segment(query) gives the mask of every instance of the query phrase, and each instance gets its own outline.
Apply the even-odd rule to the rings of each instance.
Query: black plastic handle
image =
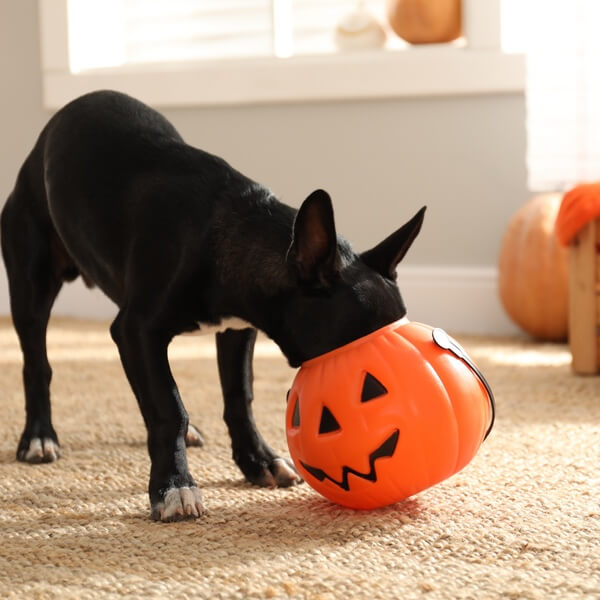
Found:
[[[495,423],[495,413],[496,413],[494,397],[491,388],[482,373],[469,357],[464,349],[450,336],[443,330],[439,328],[434,328],[432,333],[433,341],[440,347],[451,352],[469,366],[482,383],[487,391],[491,409],[491,418],[489,426],[484,437],[484,441],[488,437]]]

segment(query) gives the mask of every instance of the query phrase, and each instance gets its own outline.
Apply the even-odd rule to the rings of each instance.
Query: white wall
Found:
[[[235,167],[270,187],[284,201],[296,206],[315,187],[327,188],[334,200],[338,229],[359,250],[366,249],[406,221],[422,204],[429,206],[424,228],[400,272],[399,283],[404,290],[411,317],[458,331],[514,331],[500,308],[495,289],[495,266],[501,238],[510,216],[527,198],[525,164],[524,98],[521,94],[475,96],[169,110],[165,111],[189,143],[223,156]],[[41,106],[37,3],[33,0],[0,2],[0,75],[3,91],[0,95],[0,204],[10,191],[18,169],[49,115]],[[73,283],[62,292],[57,305],[58,312],[103,318],[115,312],[111,304]],[[0,315],[9,313],[4,272],[0,270]]]

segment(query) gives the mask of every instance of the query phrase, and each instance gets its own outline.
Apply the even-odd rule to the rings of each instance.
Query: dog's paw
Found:
[[[153,505],[151,515],[154,520],[159,520],[164,522],[175,521],[192,518],[197,518],[204,513],[204,508],[201,494],[198,487],[190,487],[170,488],[165,494],[163,500]]]
[[[34,464],[54,462],[61,456],[61,451],[58,442],[50,438],[41,438],[35,437],[29,440],[22,439],[17,452],[17,460]]]
[[[268,487],[272,488],[279,487],[290,487],[302,483],[303,480],[295,468],[291,460],[286,458],[276,457],[269,463],[267,467],[263,469],[254,483],[264,487]]]
[[[187,432],[185,438],[185,443],[187,447],[193,447],[191,446],[202,447],[204,444],[204,438],[199,429],[190,423],[188,426]]]

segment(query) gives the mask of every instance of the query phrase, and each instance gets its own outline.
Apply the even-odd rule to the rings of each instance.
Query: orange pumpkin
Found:
[[[351,508],[370,509],[398,502],[451,476],[469,463],[492,427],[494,411],[491,391],[480,373],[461,347],[441,330],[403,319],[340,348],[304,363],[296,376],[288,396],[286,428],[289,451],[299,472],[313,488],[332,501]]]
[[[452,41],[461,36],[461,0],[387,0],[387,15],[390,26],[399,37],[412,44],[435,43],[443,43]]]
[[[509,316],[524,330],[534,337],[542,340],[561,341],[566,339],[568,330],[568,286],[567,251],[558,244],[555,234],[555,224],[561,200],[561,194],[554,193],[534,196],[518,210],[509,223],[502,242],[499,260],[498,282],[500,299]]]

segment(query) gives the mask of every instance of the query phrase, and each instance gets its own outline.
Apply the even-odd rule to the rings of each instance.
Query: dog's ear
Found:
[[[396,279],[396,270],[397,266],[403,258],[417,236],[421,228],[424,218],[426,207],[422,207],[414,217],[399,229],[373,248],[361,254],[361,259],[370,267],[381,274],[385,277],[393,280]]]
[[[305,282],[326,285],[339,273],[340,264],[332,203],[329,195],[324,190],[316,190],[308,196],[301,206],[296,216],[293,227],[293,237],[288,252],[288,261],[297,268],[300,279]]]

